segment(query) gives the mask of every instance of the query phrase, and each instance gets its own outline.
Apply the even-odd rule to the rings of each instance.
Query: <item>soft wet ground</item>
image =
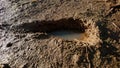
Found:
[[[60,31],[55,31],[48,33],[50,35],[61,38],[65,40],[70,40],[79,39],[80,38],[82,33],[77,31],[64,30],[58,30]]]

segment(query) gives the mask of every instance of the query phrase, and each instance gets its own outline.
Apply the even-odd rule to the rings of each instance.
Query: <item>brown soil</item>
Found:
[[[0,68],[120,68],[120,0],[8,0],[0,0]],[[78,39],[70,40],[65,40],[55,37],[51,36],[46,33],[48,33],[56,30],[75,30],[80,32],[83,33],[82,38]]]

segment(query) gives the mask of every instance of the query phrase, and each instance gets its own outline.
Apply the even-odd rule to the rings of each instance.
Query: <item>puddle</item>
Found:
[[[80,39],[82,33],[77,31],[73,31],[65,30],[58,30],[60,31],[55,31],[48,33],[49,35],[61,38],[65,40],[69,40]]]

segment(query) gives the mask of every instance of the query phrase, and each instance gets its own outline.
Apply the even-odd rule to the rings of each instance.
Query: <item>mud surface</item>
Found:
[[[120,0],[0,0],[0,68],[120,68]],[[80,38],[71,40],[67,40],[59,38],[58,37],[49,35],[50,32],[58,31],[59,30],[75,30],[81,32],[79,33],[83,33]]]

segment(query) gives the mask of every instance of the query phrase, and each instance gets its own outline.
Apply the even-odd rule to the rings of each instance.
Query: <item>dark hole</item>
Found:
[[[77,19],[73,20],[75,19],[71,18],[65,19],[67,18],[58,20],[54,20],[44,21],[46,20],[41,21],[37,20],[38,21],[34,21],[30,23],[25,23],[14,27],[16,28],[13,29],[17,28],[15,29],[21,32],[35,32],[33,33],[38,32],[47,32],[45,33],[59,30],[75,30],[81,32],[85,32],[85,30],[86,28],[81,20]]]
[[[4,64],[4,67],[2,68],[11,68],[8,64]]]
[[[88,28],[85,26],[84,25],[83,21],[78,19],[69,18],[65,18],[63,19],[58,20],[54,20],[44,21],[46,20],[41,21],[37,20],[30,23],[26,23],[16,26],[16,28],[14,28],[14,29],[18,28],[16,29],[20,32],[35,33],[39,32],[42,33],[47,33],[49,35],[59,36],[64,38],[67,39],[74,39],[74,37],[79,37],[79,35],[77,34],[83,33],[86,31],[84,30]],[[44,38],[47,38],[45,37],[47,36],[43,37],[41,34],[38,38],[41,38],[41,36]]]
[[[6,47],[11,47],[12,45],[12,43],[8,43]]]

